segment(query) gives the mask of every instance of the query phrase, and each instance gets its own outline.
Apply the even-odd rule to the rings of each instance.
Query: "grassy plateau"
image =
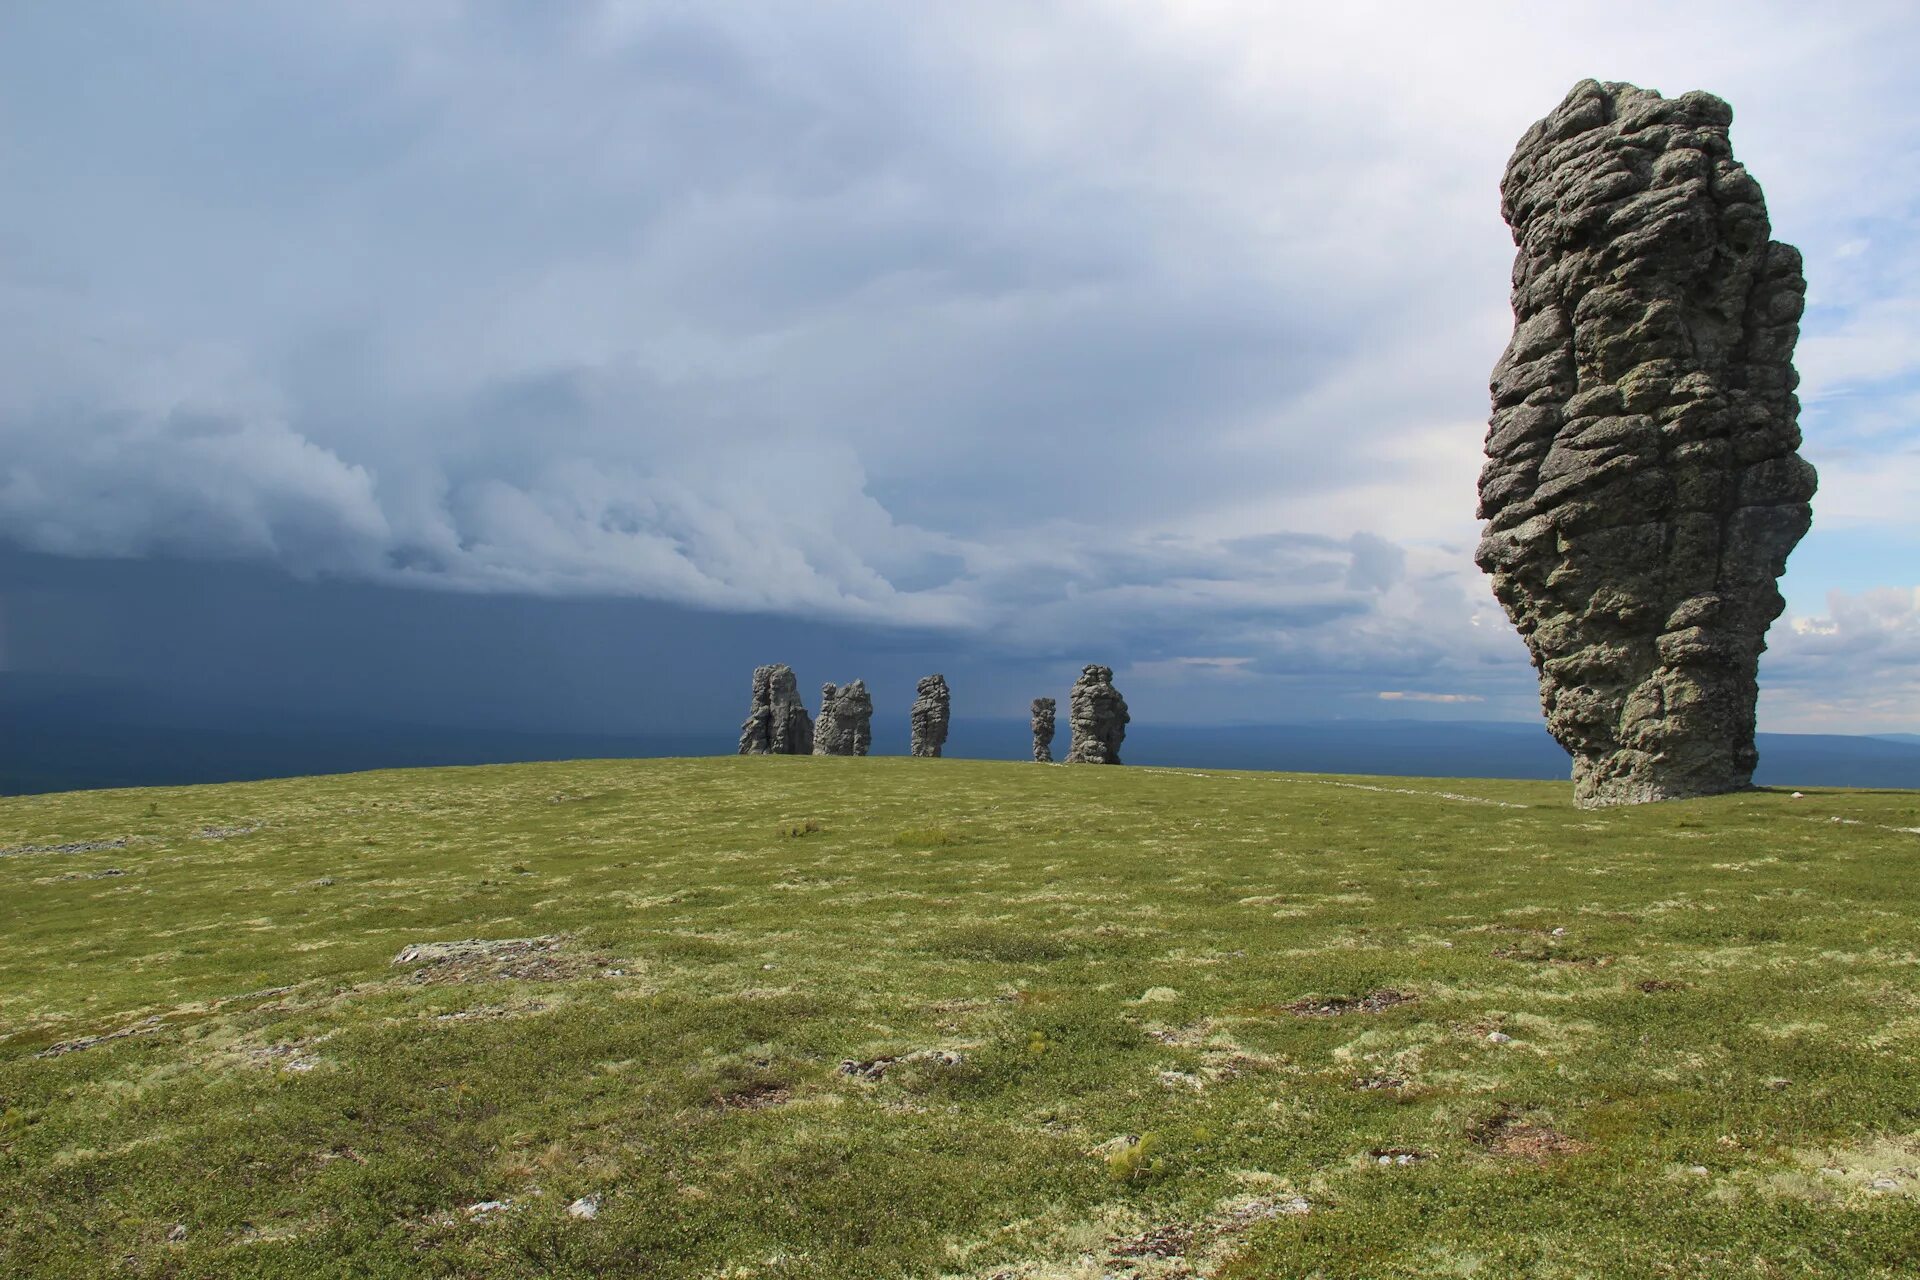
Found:
[[[1613,811],[1574,811],[1566,784],[1054,767],[960,760],[756,758],[532,764],[0,799],[0,1275],[11,1277],[1147,1277],[1907,1277],[1920,1269],[1920,792],[1774,791]]]

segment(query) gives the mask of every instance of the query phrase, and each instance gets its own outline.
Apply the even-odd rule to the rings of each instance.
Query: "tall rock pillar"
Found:
[[[798,694],[796,677],[785,663],[756,667],[753,676],[752,699],[749,716],[743,724],[739,742],[739,754],[771,754],[802,755],[812,753],[813,728],[811,719]]]
[[[1756,672],[1767,628],[1784,607],[1775,582],[1810,523],[1816,473],[1800,456],[1793,355],[1805,292],[1799,252],[1773,239],[1760,186],[1732,156],[1728,104],[1700,91],[1669,99],[1627,84],[1584,81],[1519,141],[1502,181],[1502,211],[1518,248],[1511,281],[1515,331],[1491,378],[1493,409],[1478,497],[1485,530],[1476,557],[1533,657],[1549,729],[1572,755],[1576,804],[1595,807],[1718,793],[1749,786],[1755,763]]]
[[[813,754],[820,755],[866,756],[870,747],[871,734],[872,701],[863,681],[857,679],[844,686],[823,685],[821,711],[815,726]]]
[[[1033,740],[1032,747],[1034,762],[1053,763],[1051,747],[1056,731],[1056,700],[1047,696],[1032,700],[1030,722]]]
[[[1089,663],[1071,689],[1069,708],[1071,740],[1065,763],[1121,764],[1120,749],[1130,717],[1124,699],[1113,686],[1111,668]]]
[[[950,691],[942,675],[935,674],[922,678],[917,685],[917,696],[910,710],[911,726],[910,753],[914,756],[939,757],[948,735],[950,712]]]

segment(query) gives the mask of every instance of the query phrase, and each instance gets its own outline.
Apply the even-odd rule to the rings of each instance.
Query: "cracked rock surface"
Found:
[[[798,755],[811,754],[813,746],[813,727],[811,719],[799,697],[795,675],[785,663],[757,667],[753,673],[751,712],[743,724],[739,743],[739,754],[775,754]]]
[[[1033,699],[1031,706],[1031,727],[1033,738],[1033,758],[1035,762],[1049,763],[1053,761],[1051,746],[1056,730],[1056,701],[1048,696]]]
[[[942,674],[932,674],[919,680],[916,688],[917,696],[910,710],[911,726],[910,754],[914,756],[939,757],[948,734],[950,711],[950,692]]]
[[[857,679],[839,688],[830,683],[823,684],[821,706],[814,733],[813,755],[866,756],[871,743],[872,700],[863,681]]]
[[[1766,630],[1785,605],[1774,583],[1809,525],[1816,474],[1800,455],[1793,353],[1806,290],[1798,250],[1773,240],[1760,186],[1732,156],[1729,105],[1701,91],[1670,98],[1626,84],[1586,80],[1521,138],[1502,180],[1502,210],[1518,248],[1511,282],[1515,330],[1491,377],[1493,408],[1478,496],[1485,530],[1476,557],[1537,667],[1548,729],[1572,755],[1576,804],[1591,807],[1718,793],[1748,787],[1755,764],[1756,673]]]
[[[1071,741],[1065,763],[1121,764],[1120,749],[1130,717],[1124,699],[1113,686],[1111,668],[1089,663],[1071,689],[1069,710]]]

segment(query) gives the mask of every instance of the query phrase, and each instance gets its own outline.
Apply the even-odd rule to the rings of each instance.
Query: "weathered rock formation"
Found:
[[[752,707],[740,733],[739,754],[773,754],[802,755],[812,753],[813,724],[797,692],[796,677],[785,663],[756,667],[753,676]]]
[[[1047,696],[1033,699],[1031,706],[1031,727],[1033,738],[1033,758],[1035,762],[1048,763],[1053,762],[1051,746],[1056,730],[1056,700]]]
[[[1111,668],[1090,664],[1085,667],[1071,690],[1069,707],[1070,745],[1065,763],[1121,764],[1120,749],[1130,717],[1124,699],[1113,686]]]
[[[832,683],[823,684],[821,706],[814,730],[813,755],[864,756],[868,754],[871,738],[872,701],[863,681],[857,679],[837,689]]]
[[[1492,376],[1493,411],[1478,495],[1486,529],[1476,556],[1537,666],[1549,730],[1572,753],[1576,804],[1598,806],[1716,793],[1748,786],[1755,765],[1756,667],[1767,628],[1784,606],[1774,583],[1810,523],[1815,471],[1800,458],[1793,356],[1805,289],[1799,252],[1772,239],[1760,186],[1731,155],[1728,104],[1699,91],[1671,99],[1628,85],[1584,81],[1521,139],[1502,180],[1503,212],[1518,246],[1511,290],[1516,329]]]
[[[948,734],[950,711],[950,691],[942,675],[936,674],[922,678],[916,686],[917,696],[911,708],[911,736],[910,753],[914,756],[939,757]]]

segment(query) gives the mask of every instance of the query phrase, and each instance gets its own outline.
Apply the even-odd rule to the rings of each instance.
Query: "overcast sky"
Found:
[[[823,654],[801,684],[936,661],[975,672],[978,714],[1010,714],[1090,660],[1109,661],[1142,719],[1538,713],[1526,655],[1470,560],[1489,371],[1507,338],[1511,250],[1496,187],[1513,142],[1584,76],[1720,94],[1735,106],[1734,148],[1765,188],[1777,236],[1804,249],[1810,306],[1799,351],[1807,454],[1822,472],[1813,532],[1794,555],[1763,675],[1763,729],[1920,731],[1920,27],[1910,5],[1390,5],[917,3],[76,3],[8,5],[0,33],[0,547],[0,667],[185,681],[219,691],[223,644],[247,647],[295,693],[316,665],[358,688],[336,642],[283,620],[321,602],[410,620],[393,649],[454,645],[482,624],[550,638],[502,647],[433,702],[434,663],[406,683],[427,714],[489,689],[541,720],[531,667],[569,661],[576,684],[627,665],[637,629],[672,635],[661,700],[697,717],[745,699],[744,663]]]

